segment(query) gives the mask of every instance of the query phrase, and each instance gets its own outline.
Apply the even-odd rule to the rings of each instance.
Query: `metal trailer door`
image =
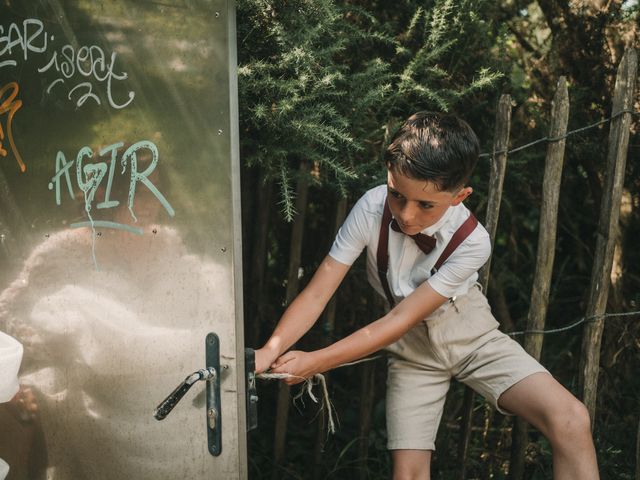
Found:
[[[11,402],[0,405],[0,459],[10,467],[8,479],[230,479],[246,477],[244,354],[242,335],[235,31],[234,5],[231,0],[0,0],[0,329],[24,343],[19,392]],[[197,382],[163,421],[154,420],[154,409],[187,375],[206,367],[203,377],[215,372],[217,382]]]

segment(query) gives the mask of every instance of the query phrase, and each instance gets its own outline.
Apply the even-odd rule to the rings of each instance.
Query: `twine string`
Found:
[[[307,378],[286,373],[280,373],[264,372],[256,375],[256,378],[264,380],[278,380],[292,378],[303,380],[303,385],[299,392],[293,397],[294,406],[298,400],[304,405],[304,397],[305,392],[313,402],[320,405],[320,412],[326,409],[328,418],[328,433],[334,434],[336,430],[336,421],[333,416],[337,417],[337,413],[329,395],[326,379],[324,375],[319,373]],[[385,356],[381,354],[346,363],[338,366],[337,368],[368,362]],[[321,399],[319,400],[313,392],[313,387],[320,384],[321,390]]]

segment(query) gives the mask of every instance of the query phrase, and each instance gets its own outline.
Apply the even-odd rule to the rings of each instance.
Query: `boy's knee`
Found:
[[[576,443],[577,440],[583,437],[591,437],[591,424],[589,412],[585,405],[577,399],[573,399],[572,401],[568,402],[555,412],[551,419],[551,423],[549,433],[551,443],[559,444]]]
[[[431,451],[405,450],[403,451],[393,451],[393,480],[430,480],[430,469]]]
[[[427,467],[419,469],[398,469],[394,467],[393,480],[430,480],[430,475],[429,468]]]

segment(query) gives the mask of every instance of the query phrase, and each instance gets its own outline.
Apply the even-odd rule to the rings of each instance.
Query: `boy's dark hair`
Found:
[[[408,177],[433,182],[440,191],[452,191],[465,185],[476,165],[479,154],[479,143],[476,135],[466,122],[453,115],[422,111],[409,117],[393,138],[384,155],[384,161],[388,168]]]

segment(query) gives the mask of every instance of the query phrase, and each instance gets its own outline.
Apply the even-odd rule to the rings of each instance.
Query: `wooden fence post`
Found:
[[[585,315],[588,320],[584,328],[579,373],[579,388],[581,396],[590,414],[592,426],[594,426],[601,342],[604,325],[603,315],[606,310],[613,256],[615,232],[618,227],[619,214],[630,130],[631,114],[625,113],[611,120],[605,182],[598,226],[596,245],[587,310]],[[632,109],[633,105],[635,84],[637,73],[637,52],[633,49],[627,49],[618,68],[614,91],[612,115],[616,115],[622,111]]]
[[[492,251],[494,246],[502,195],[504,178],[505,175],[511,123],[511,97],[507,94],[502,94],[499,100],[496,116],[496,128],[494,136],[493,152],[494,153],[491,164],[491,171],[488,189],[488,194],[487,209],[484,226],[490,236],[491,241]],[[480,269],[478,281],[486,292],[488,288],[491,260],[491,256],[486,264]]]
[[[544,330],[555,254],[558,206],[566,140],[564,138],[548,144],[544,172],[536,263],[531,299],[526,327],[527,331]],[[569,114],[569,101],[566,78],[560,77],[553,101],[549,135],[551,139],[562,137],[566,134]],[[519,480],[524,477],[525,451],[528,443],[527,422],[517,417],[512,435],[512,443],[510,469],[510,479]],[[544,336],[537,333],[526,333],[524,343],[525,350],[537,360],[540,360]]]
[[[499,100],[496,115],[496,127],[493,148],[494,154],[492,158],[489,185],[487,211],[484,225],[490,236],[492,248],[494,244],[499,214],[506,164],[511,121],[511,97],[507,94],[502,94]],[[460,480],[466,480],[467,463],[473,420],[473,413],[474,393],[472,389],[465,387],[465,392],[459,453],[460,465],[459,476]],[[488,283],[491,257],[480,271],[478,280],[486,294]]]
[[[295,204],[296,214],[293,224],[291,236],[287,286],[286,293],[286,305],[290,304],[298,293],[299,287],[299,280],[298,275],[301,262],[301,255],[309,185],[308,181],[309,165],[303,161],[299,168],[299,177],[297,183]],[[283,382],[279,382],[278,396],[276,412],[274,444],[274,459],[276,466],[271,477],[275,480],[281,478],[280,473],[277,469],[277,465],[281,464],[284,457],[285,450],[287,425],[290,402],[290,387]]]

